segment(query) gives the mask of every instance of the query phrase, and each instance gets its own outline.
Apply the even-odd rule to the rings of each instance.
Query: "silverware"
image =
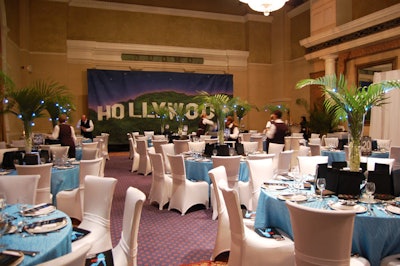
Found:
[[[37,251],[30,251],[26,250],[12,249],[7,248],[6,250],[11,251],[17,252],[21,252],[25,255],[31,256],[34,257],[41,252]]]

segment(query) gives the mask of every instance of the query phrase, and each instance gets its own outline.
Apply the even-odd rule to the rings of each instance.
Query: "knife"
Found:
[[[37,251],[30,251],[24,250],[14,249],[10,249],[8,248],[5,250],[17,252],[21,252],[25,255],[31,256],[34,257],[41,252]]]

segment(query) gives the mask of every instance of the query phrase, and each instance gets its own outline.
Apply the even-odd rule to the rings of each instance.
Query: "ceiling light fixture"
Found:
[[[288,0],[238,0],[241,2],[248,4],[249,7],[255,11],[259,12],[263,12],[265,16],[267,16],[272,12],[277,10],[283,7]]]

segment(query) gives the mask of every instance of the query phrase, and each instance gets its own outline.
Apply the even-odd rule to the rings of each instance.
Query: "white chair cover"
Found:
[[[209,186],[207,182],[203,181],[195,182],[191,181],[186,178],[186,172],[185,168],[184,159],[182,155],[167,155],[169,159],[171,166],[171,173],[173,181],[172,192],[168,210],[174,209],[179,210],[183,216],[189,208],[197,204],[204,204],[208,209],[209,199]]]
[[[56,266],[54,265],[61,266],[85,266],[86,261],[86,257],[91,247],[91,243],[90,245],[89,243],[84,245],[79,249],[75,251],[54,259],[47,261],[43,263],[37,264],[37,266]]]
[[[163,158],[162,154],[158,153],[150,153],[149,156],[151,161],[152,167],[152,182],[150,191],[149,195],[149,199],[150,203],[155,202],[159,203],[159,210],[163,209],[164,205],[168,203],[170,199],[172,191],[172,179],[170,175],[165,173]]]
[[[167,174],[171,173],[171,168],[169,160],[167,155],[175,155],[174,143],[169,143],[161,146],[163,156],[164,156],[165,171]]]
[[[113,248],[112,252],[114,265],[123,266],[136,266],[137,264],[138,237],[139,227],[141,215],[143,204],[146,198],[145,194],[141,191],[133,187],[129,187],[126,193],[123,217],[122,229],[121,236],[120,240],[116,247]]]
[[[137,145],[137,151],[140,157],[139,160],[139,164],[137,172],[138,174],[142,174],[146,176],[151,173],[151,163],[148,154],[147,144],[147,140],[138,140],[136,141]]]
[[[255,231],[245,226],[242,217],[242,210],[241,210],[237,192],[228,188],[221,183],[219,183],[229,216],[229,222],[231,234],[231,241],[228,265],[233,266],[251,265],[254,266],[262,266],[266,265],[271,266],[294,265],[294,243],[287,237],[281,241],[277,241],[272,238],[267,238],[259,236]],[[255,160],[251,162],[258,162],[261,160]]]
[[[299,170],[301,174],[305,175],[309,175],[316,176],[317,169],[317,165],[319,164],[328,163],[328,156],[298,156],[297,158],[298,160]]]
[[[352,239],[354,225],[355,213],[346,211],[336,211],[317,209],[291,202],[285,201],[288,208],[295,241],[295,255],[296,265],[300,266],[311,265],[324,265],[328,266],[347,265],[370,265],[364,258],[350,257],[351,253]],[[314,232],[324,232],[322,237]]]
[[[40,176],[38,175],[2,175],[0,178],[0,190],[6,194],[6,200],[7,204],[15,204],[19,203],[30,204],[35,204],[36,200],[36,192]]]
[[[35,204],[44,203],[52,203],[52,195],[50,191],[51,181],[51,174],[53,163],[46,163],[48,164],[32,165],[15,165],[18,175],[32,175],[32,174],[40,176],[37,187],[36,197]]]
[[[189,144],[190,140],[173,140],[175,152],[175,154],[179,154],[190,151],[189,150]]]
[[[112,245],[110,229],[110,216],[113,197],[114,192],[117,181],[115,178],[94,176],[88,175],[85,178],[84,214],[82,222],[79,224],[78,229],[79,228],[91,231],[86,236],[72,243],[72,252],[82,248],[83,245],[90,243],[92,246],[89,253],[97,253],[112,249]]]

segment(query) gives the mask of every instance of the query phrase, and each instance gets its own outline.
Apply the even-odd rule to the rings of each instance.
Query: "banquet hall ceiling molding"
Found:
[[[183,66],[188,66],[189,64],[162,62],[153,62],[123,61],[121,57],[124,54],[132,54],[185,57],[200,57],[204,59],[203,66],[210,66],[221,67],[225,69],[232,67],[246,68],[249,52],[245,51],[231,50],[203,49],[198,48],[176,47],[168,46],[148,45],[113,43],[91,41],[67,40],[67,58],[69,63],[81,63],[104,62],[117,63],[123,65],[145,65],[158,66],[166,64],[171,64]]]
[[[361,46],[378,42],[397,37],[399,36],[400,26],[398,22],[400,17],[400,3],[376,12],[345,24],[336,27],[330,30],[307,38],[300,41],[300,44],[306,48],[309,52],[304,56],[308,60],[316,59],[328,54],[341,52]],[[382,26],[386,23],[389,26]]]
[[[92,8],[110,10],[130,12],[134,12],[154,14],[163,15],[188,17],[212,20],[216,20],[223,21],[244,23],[248,21],[256,21],[261,22],[272,23],[273,17],[266,17],[262,15],[252,14],[247,14],[242,16],[238,15],[234,15],[199,11],[179,9],[160,7],[120,3],[102,1],[84,0],[70,0],[68,5],[75,7]]]

